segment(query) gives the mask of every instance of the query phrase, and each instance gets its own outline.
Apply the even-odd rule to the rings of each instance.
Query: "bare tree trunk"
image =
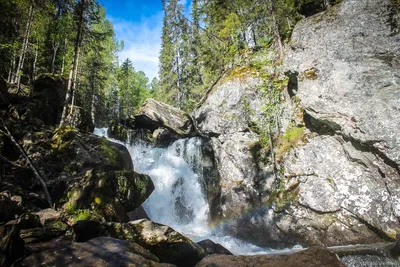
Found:
[[[51,66],[52,72],[53,75],[55,72],[55,61],[57,52],[59,47],[59,43],[57,42],[53,42],[53,54]]]
[[[32,23],[33,17],[34,6],[33,2],[32,2],[30,7],[28,19],[24,36],[23,43],[19,57],[18,65],[16,71],[16,75],[15,79],[12,83],[17,83],[18,88],[20,87],[21,71],[23,67],[24,61],[29,39],[30,31]]]
[[[68,84],[67,88],[66,97],[65,101],[61,118],[60,124],[59,126],[61,127],[65,125],[65,121],[68,113],[69,106],[69,102],[72,96],[71,86],[73,74],[73,63],[69,74]]]
[[[178,96],[177,100],[178,104],[178,106],[181,110],[183,107],[183,94],[181,86],[181,73],[180,69],[179,52],[177,48],[178,53],[177,51],[176,63],[177,61],[177,80]]]
[[[12,82],[13,78],[13,71],[15,63],[15,52],[13,52],[13,55],[11,59],[9,72],[7,81],[10,83]]]
[[[281,61],[283,58],[283,54],[284,54],[283,50],[283,46],[279,30],[279,26],[276,19],[275,13],[274,10],[272,16],[273,18],[273,22],[274,32],[276,39],[278,43],[280,57]]]
[[[64,45],[64,53],[62,62],[61,73],[59,74],[63,75],[64,74],[65,62],[67,51],[67,38],[65,38]]]
[[[36,66],[38,57],[39,49],[39,41],[37,38],[37,44],[36,44],[37,46],[36,47],[35,56],[33,64],[32,75],[32,80],[34,80],[36,76]]]
[[[69,104],[71,100],[71,96],[74,101],[74,90],[76,87],[76,82],[78,66],[79,55],[80,51],[80,47],[82,39],[83,31],[84,17],[84,13],[86,4],[86,0],[80,0],[79,7],[79,14],[78,29],[77,34],[75,39],[74,52],[73,61],[71,67],[71,71],[69,77],[67,92],[60,123],[60,127],[64,126],[68,114]]]
[[[95,125],[95,107],[96,97],[94,93],[92,94],[91,109],[91,117],[93,125]]]
[[[71,106],[70,113],[71,117],[73,115],[73,111],[75,103],[76,90],[78,81],[77,78],[79,62],[79,52],[76,61],[76,67],[74,71],[73,83],[72,84],[72,95]]]
[[[279,26],[277,21],[274,3],[274,1],[270,0],[269,3],[269,12],[272,17],[272,25],[275,37],[278,44],[279,52],[281,61],[283,58],[283,53],[284,55],[283,49],[284,51],[283,46],[280,34]]]
[[[5,131],[1,130],[0,131],[2,133],[6,135],[18,149],[23,157],[25,158],[30,168],[34,174],[35,177],[37,178],[41,185],[47,201],[50,207],[52,207],[52,200],[47,188],[46,181],[42,178],[32,162],[21,145],[17,142],[9,131],[4,122],[2,121]]]

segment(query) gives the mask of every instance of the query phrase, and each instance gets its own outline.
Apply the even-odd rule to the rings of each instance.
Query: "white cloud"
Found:
[[[110,17],[109,19],[113,22],[116,35],[118,39],[124,41],[124,49],[118,54],[121,61],[125,60],[127,58],[131,59],[136,70],[145,72],[146,75],[150,80],[158,76],[158,69],[159,61],[158,59],[161,47],[161,41],[162,23],[163,13],[159,12],[151,17],[146,18],[142,18],[140,22],[134,22],[126,21]]]

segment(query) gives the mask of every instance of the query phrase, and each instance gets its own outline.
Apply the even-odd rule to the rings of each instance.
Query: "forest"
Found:
[[[138,107],[150,96],[190,112],[222,74],[245,59],[251,52],[261,49],[273,49],[279,52],[282,58],[283,48],[296,22],[310,10],[322,10],[338,1],[282,0],[277,1],[265,0],[228,1],[214,0],[192,0],[190,18],[184,17],[184,7],[176,0],[162,1],[164,14],[162,34],[162,46],[159,58],[159,79],[155,78],[151,81],[140,71],[135,70],[130,59],[118,59],[118,53],[123,47],[123,41],[116,39],[112,23],[106,18],[106,11],[98,2],[91,0],[74,1],[70,0],[2,0],[0,4],[0,22],[2,26],[0,30],[0,74],[9,84],[21,91],[30,86],[39,76],[44,74],[63,79],[68,87],[60,125],[64,124],[73,106],[78,105],[92,116],[92,121],[97,125],[107,125],[111,119],[127,118],[133,116]]]

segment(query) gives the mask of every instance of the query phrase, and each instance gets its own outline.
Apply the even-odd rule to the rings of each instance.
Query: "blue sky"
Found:
[[[158,58],[161,46],[161,35],[163,14],[161,0],[98,0],[106,9],[107,18],[113,23],[115,32],[118,40],[124,40],[124,49],[118,54],[121,61],[130,58],[133,62],[134,66],[136,70],[144,71],[150,80],[154,77],[158,77]],[[189,6],[190,0],[180,0],[187,8],[187,13],[189,13]]]

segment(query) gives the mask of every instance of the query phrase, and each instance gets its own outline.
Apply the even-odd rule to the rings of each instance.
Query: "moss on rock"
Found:
[[[85,176],[77,183],[72,184],[68,190],[67,201],[64,205],[64,209],[72,216],[74,221],[81,219],[93,219],[95,218],[106,221],[128,221],[126,213],[135,209],[141,205],[154,190],[154,186],[149,176],[130,171],[105,171],[93,169],[87,172]]]

